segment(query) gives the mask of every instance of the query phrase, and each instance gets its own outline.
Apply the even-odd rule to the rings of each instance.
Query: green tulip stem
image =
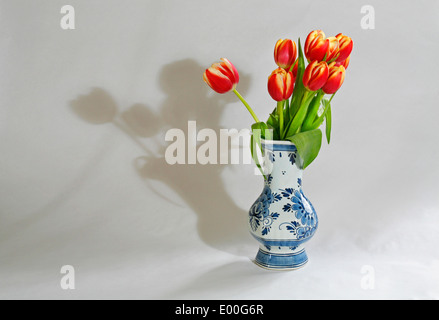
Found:
[[[250,113],[255,121],[256,123],[260,122],[256,115],[252,109],[249,105],[241,95],[236,89],[233,89],[233,91],[236,95],[241,101]]]
[[[277,104],[277,111],[279,119],[279,133],[282,140],[284,133],[284,126],[283,111],[284,101],[278,101]]]

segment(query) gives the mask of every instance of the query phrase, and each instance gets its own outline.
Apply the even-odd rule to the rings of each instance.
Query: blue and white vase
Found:
[[[267,178],[262,193],[249,210],[249,226],[251,234],[260,242],[260,247],[255,260],[256,264],[266,269],[281,270],[293,270],[304,266],[308,260],[304,245],[314,234],[318,226],[318,219],[314,207],[304,194],[302,188],[302,160],[297,152],[295,145],[287,141],[262,141],[262,146],[265,152],[264,168]]]

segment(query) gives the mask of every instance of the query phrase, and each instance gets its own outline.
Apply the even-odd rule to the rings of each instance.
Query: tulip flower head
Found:
[[[296,59],[297,53],[297,47],[295,42],[289,39],[281,39],[276,42],[274,53],[274,58],[277,65],[282,68],[288,71]]]
[[[304,72],[303,79],[303,83],[306,88],[311,91],[316,91],[323,87],[328,79],[329,71],[327,63],[324,61],[319,61],[315,60],[308,65]]]
[[[304,48],[305,55],[308,61],[308,62],[316,60],[322,61],[327,54],[330,44],[330,40],[325,38],[325,33],[321,30],[315,30],[310,33],[307,37]]]
[[[350,55],[353,49],[353,42],[351,38],[342,34],[343,33],[339,33],[336,37],[339,43],[339,55],[337,59],[335,60],[338,62],[342,62],[347,59]]]
[[[327,94],[333,94],[338,91],[342,84],[343,84],[345,77],[345,69],[343,65],[341,65],[337,66],[335,61],[329,65],[329,75],[327,80],[325,84],[322,88],[323,92]]]
[[[328,50],[326,54],[326,60],[324,60],[328,62],[333,62],[330,60],[335,60],[339,53],[339,43],[337,38],[335,37],[330,37],[326,39],[330,42],[329,43]]]
[[[212,66],[205,71],[203,77],[204,81],[215,91],[218,93],[223,94],[228,92],[234,90],[239,82],[239,73],[231,62],[224,58],[220,58],[221,62],[212,64]]]
[[[276,101],[282,101],[288,99],[292,95],[294,87],[294,78],[292,72],[288,72],[283,69],[279,67],[271,73],[268,79],[268,90],[271,97]]]

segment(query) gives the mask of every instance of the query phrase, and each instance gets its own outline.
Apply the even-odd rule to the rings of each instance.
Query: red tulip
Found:
[[[346,69],[348,68],[350,61],[350,56],[347,57],[349,58],[347,58],[342,62],[336,62],[336,66],[340,66],[341,65]]]
[[[303,79],[303,83],[305,87],[309,90],[314,91],[319,90],[326,82],[328,78],[329,73],[328,64],[324,61],[319,61],[315,60],[308,65],[304,72]]]
[[[289,39],[282,39],[278,40],[275,46],[274,54],[274,58],[277,65],[282,68],[287,70],[291,67],[295,60],[297,55],[297,48],[295,42]]]
[[[325,34],[320,30],[315,30],[310,33],[307,37],[304,48],[305,55],[308,61],[308,62],[316,60],[320,61],[323,60],[328,51],[330,44],[330,40],[325,39]]]
[[[338,91],[342,84],[343,84],[345,77],[345,70],[344,66],[341,65],[337,66],[335,61],[329,65],[329,75],[327,80],[325,84],[322,88],[323,92],[327,94],[333,94]]]
[[[353,42],[351,38],[342,34],[343,33],[339,33],[336,37],[339,43],[339,55],[337,59],[335,60],[338,62],[342,62],[347,59],[350,55],[353,49]]]
[[[223,94],[235,89],[239,81],[239,76],[238,72],[231,62],[224,58],[220,58],[221,62],[212,64],[212,66],[205,71],[203,77],[204,81],[215,91],[218,93]]]
[[[326,60],[324,61],[330,62],[336,58],[339,53],[339,43],[337,38],[335,37],[330,37],[326,39],[330,42],[329,43],[328,50],[326,56]]]
[[[287,72],[282,68],[278,68],[272,72],[268,79],[268,90],[271,97],[276,101],[282,101],[288,99],[292,95],[294,87],[294,80],[292,72]]]

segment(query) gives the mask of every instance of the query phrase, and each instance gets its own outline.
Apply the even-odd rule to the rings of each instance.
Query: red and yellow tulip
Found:
[[[327,63],[331,62],[338,56],[339,52],[339,42],[337,38],[335,37],[328,37],[327,39],[329,42],[328,51],[327,49],[326,57],[325,61],[329,62]]]
[[[274,58],[277,65],[282,68],[288,71],[296,60],[297,52],[297,47],[295,42],[289,39],[281,39],[276,42],[274,53]]]
[[[322,88],[322,91],[327,94],[333,94],[338,91],[342,84],[343,84],[345,77],[345,69],[343,65],[339,65],[337,66],[336,62],[332,62],[329,66],[329,74],[328,78],[326,82]]]
[[[267,85],[269,94],[274,100],[279,102],[288,99],[292,95],[294,87],[294,78],[292,72],[288,72],[284,69],[279,67],[271,73],[268,79],[268,83]]]
[[[308,62],[316,60],[318,61],[322,61],[327,53],[330,46],[330,40],[326,39],[323,30],[313,30],[307,37],[304,48],[304,52]]]
[[[328,79],[329,71],[327,63],[324,61],[319,61],[315,60],[307,66],[304,72],[303,77],[303,83],[306,88],[311,91],[316,91],[323,87]]]
[[[342,34],[343,33],[339,33],[336,37],[339,43],[339,47],[338,52],[339,50],[339,55],[336,60],[338,62],[342,62],[346,60],[350,55],[353,49],[353,42],[351,38]]]
[[[239,73],[231,62],[225,58],[220,58],[221,62],[212,64],[212,66],[205,71],[203,77],[204,81],[215,91],[218,93],[223,94],[228,92],[234,90],[239,82]]]

